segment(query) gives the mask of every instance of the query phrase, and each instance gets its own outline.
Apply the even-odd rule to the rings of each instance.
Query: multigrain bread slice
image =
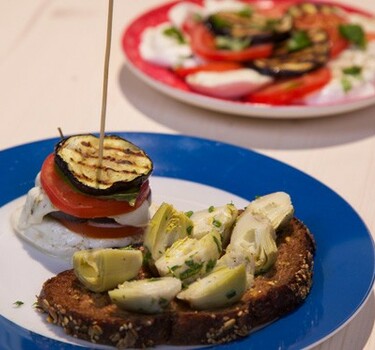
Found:
[[[191,309],[181,301],[173,301],[165,312],[152,315],[148,315],[124,311],[111,303],[107,293],[94,293],[85,288],[77,279],[72,269],[61,273],[45,282],[38,298],[38,308],[47,313],[47,321],[62,326],[67,334],[96,343],[111,345],[119,348],[136,347],[148,347],[163,344],[186,345],[226,343],[247,335],[254,329],[275,320],[296,308],[303,302],[309,293],[312,285],[313,263],[315,244],[313,237],[306,226],[295,217],[287,227],[278,233],[278,258],[273,267],[266,273],[255,278],[255,283],[235,305],[221,309],[198,311]]]

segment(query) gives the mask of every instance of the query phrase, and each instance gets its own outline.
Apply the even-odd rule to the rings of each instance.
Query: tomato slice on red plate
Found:
[[[177,67],[174,69],[174,73],[180,77],[184,79],[187,75],[203,71],[220,72],[224,71],[228,71],[242,68],[244,67],[241,63],[237,62],[225,61],[210,61],[212,62],[204,63],[204,64],[193,67]]]
[[[243,62],[259,58],[264,58],[270,56],[274,45],[269,43],[251,46],[242,50],[231,50],[217,49],[214,36],[205,25],[201,23],[197,23],[194,27],[190,28],[190,43],[192,51],[201,58],[211,61],[228,61]]]
[[[42,166],[41,173],[41,185],[54,206],[65,213],[80,218],[93,218],[113,216],[127,213],[135,210],[146,200],[150,193],[150,189],[148,180],[142,185],[134,207],[125,201],[120,201],[112,199],[104,199],[84,194],[79,192],[58,173],[54,160],[54,153],[47,157]]]
[[[317,70],[297,78],[283,80],[283,81],[272,84],[245,97],[245,102],[257,103],[261,103],[275,105],[287,105],[306,96],[306,95],[319,89],[329,82],[331,75],[329,68],[321,68]]]

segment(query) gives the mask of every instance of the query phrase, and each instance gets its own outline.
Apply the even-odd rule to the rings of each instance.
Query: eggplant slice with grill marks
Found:
[[[99,138],[93,135],[86,134],[84,135],[75,135],[63,139],[55,146],[55,162],[57,166],[78,190],[86,194],[106,196],[128,191],[135,188],[139,188],[147,179],[151,174],[153,167],[152,161],[144,151],[129,141],[117,136],[109,135],[104,137],[103,146],[103,156],[101,165],[99,169]]]
[[[237,12],[220,11],[211,15],[205,20],[205,24],[215,36],[217,40],[216,40],[220,45],[220,39],[226,40],[241,41],[248,44],[247,46],[283,40],[288,37],[292,27],[292,18],[288,13],[280,18],[271,18],[251,11],[248,13],[243,11]]]
[[[316,28],[304,31],[295,31],[289,39],[284,41],[275,47],[274,51],[271,57],[262,59],[257,59],[251,62],[250,66],[261,73],[278,78],[293,77],[299,76],[321,67],[328,62],[330,49],[328,35],[324,30]],[[300,44],[293,45],[294,36],[299,37]]]

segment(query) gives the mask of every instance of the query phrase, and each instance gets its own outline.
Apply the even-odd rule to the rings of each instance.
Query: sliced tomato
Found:
[[[217,72],[233,70],[242,68],[245,67],[241,64],[237,62],[225,61],[213,61],[198,66],[192,67],[178,67],[174,69],[175,73],[182,78],[185,78],[187,75],[203,71],[212,71]]]
[[[135,205],[131,205],[125,201],[121,201],[105,199],[83,194],[79,192],[58,173],[54,160],[54,153],[47,157],[42,166],[41,173],[41,185],[54,206],[65,213],[80,218],[90,218],[105,217],[127,213],[135,210],[146,200],[150,193],[150,188],[147,180],[141,187],[140,192],[136,200]]]
[[[369,41],[374,41],[375,39],[375,32],[367,32],[366,35],[366,40]]]
[[[274,105],[287,105],[306,96],[306,95],[319,89],[329,82],[331,75],[329,68],[322,68],[320,69],[297,78],[289,79],[272,84],[249,95],[245,99],[246,102],[257,103],[262,103]]]
[[[244,62],[259,58],[264,58],[270,56],[274,45],[268,43],[251,46],[245,49],[236,51],[237,50],[231,50],[217,49],[215,43],[215,37],[203,23],[199,23],[190,29],[190,42],[192,51],[197,55],[204,59],[211,61],[227,61]]]
[[[142,234],[144,232],[144,228],[140,227],[130,226],[108,227],[104,227],[94,226],[86,222],[77,222],[69,220],[63,219],[58,219],[58,221],[71,231],[87,237],[101,239],[113,239],[126,237],[131,236],[138,234]]]
[[[329,37],[330,43],[330,56],[334,58],[349,46],[349,42],[344,38],[342,36],[339,31],[339,25],[347,23],[346,19],[338,14],[330,13],[314,13],[312,14],[306,14],[300,17],[298,17],[294,20],[294,24],[297,29],[305,29],[320,28],[326,30]]]

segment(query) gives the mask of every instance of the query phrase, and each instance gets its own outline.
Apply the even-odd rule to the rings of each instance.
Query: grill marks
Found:
[[[273,55],[269,58],[255,60],[252,64],[252,67],[261,73],[277,77],[289,77],[298,76],[316,69],[326,64],[329,58],[330,51],[328,34],[323,29],[310,29],[305,32],[310,43],[308,46],[300,50],[291,53],[288,47],[288,40],[284,41],[275,48]]]
[[[56,146],[56,163],[62,171],[73,183],[78,189],[86,193],[93,194],[111,194],[120,191],[139,186],[146,180],[151,173],[153,166],[152,162],[145,152],[130,142],[115,136],[106,136],[103,145],[103,158],[99,167],[99,139],[92,135],[76,135],[63,140]]]

